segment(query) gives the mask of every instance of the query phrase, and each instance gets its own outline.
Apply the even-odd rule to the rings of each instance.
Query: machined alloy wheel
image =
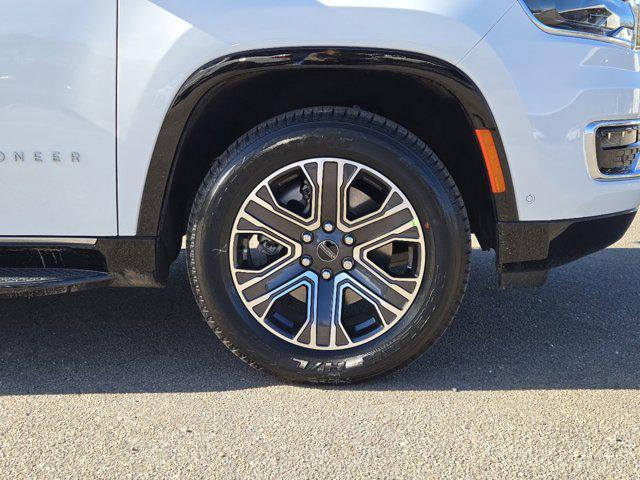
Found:
[[[450,323],[460,303],[468,277],[470,237],[465,208],[455,184],[435,154],[415,136],[393,122],[362,110],[340,107],[318,107],[286,113],[252,129],[215,160],[194,201],[188,226],[188,267],[193,290],[206,321],[229,349],[252,366],[265,369],[287,380],[313,382],[343,382],[365,380],[397,369],[421,355],[442,333]]]
[[[275,172],[257,186],[243,204],[237,216],[230,238],[231,253],[229,260],[235,286],[242,301],[257,321],[275,335],[293,344],[313,349],[345,349],[368,342],[392,328],[413,303],[422,280],[425,246],[420,222],[411,204],[397,186],[374,169],[346,159],[320,158],[296,162]]]

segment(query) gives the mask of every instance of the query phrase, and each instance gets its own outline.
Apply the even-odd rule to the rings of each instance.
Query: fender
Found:
[[[379,49],[329,47],[315,47],[249,51],[218,59],[203,66],[191,75],[178,91],[166,115],[157,139],[148,171],[138,218],[137,236],[159,236],[162,229],[162,222],[168,206],[177,154],[182,136],[191,115],[205,95],[240,76],[276,70],[325,69],[344,69],[381,70],[419,77],[436,82],[459,100],[473,129],[490,129],[493,133],[506,183],[506,191],[492,196],[497,221],[518,221],[518,216],[515,197],[507,160],[498,128],[485,98],[471,79],[455,66],[436,58],[410,52]]]

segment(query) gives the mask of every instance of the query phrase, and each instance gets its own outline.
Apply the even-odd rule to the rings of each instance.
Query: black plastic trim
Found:
[[[104,256],[108,271],[115,274],[114,286],[131,287],[161,287],[165,285],[168,277],[168,264],[159,262],[160,257],[157,253],[157,237],[117,237],[113,238],[98,238],[95,248]]]
[[[605,248],[622,238],[635,218],[636,210],[607,215],[569,220],[530,222],[498,222],[497,253],[496,260],[501,288],[521,286],[538,286],[544,283],[549,269],[563,265]]]
[[[473,128],[486,128],[493,132],[507,186],[507,192],[493,195],[496,217],[501,221],[518,221],[518,214],[508,164],[500,135],[489,106],[479,89],[463,72],[451,64],[435,58],[410,52],[389,50],[331,47],[310,47],[252,51],[240,53],[215,60],[203,66],[191,76],[179,90],[163,122],[150,163],[140,209],[137,230],[139,236],[160,236],[163,215],[167,210],[168,194],[171,190],[172,174],[175,167],[175,159],[182,136],[191,114],[206,94],[239,76],[271,70],[297,70],[304,69],[341,68],[390,71],[419,77],[435,81],[453,94],[461,103]]]
[[[127,237],[99,238],[95,245],[87,244],[68,245],[62,244],[57,245],[50,242],[40,245],[32,243],[26,244],[17,243],[0,246],[0,268],[37,269],[64,269],[93,272],[110,273],[109,286],[124,287],[160,287],[165,284],[168,276],[168,265],[157,264],[158,256],[156,252],[156,238]]]

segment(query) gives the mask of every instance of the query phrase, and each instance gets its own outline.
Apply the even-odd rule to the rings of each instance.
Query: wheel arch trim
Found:
[[[496,219],[500,221],[518,221],[517,207],[506,155],[497,125],[488,104],[480,90],[466,74],[452,64],[437,58],[418,53],[393,50],[334,46],[330,47],[297,47],[246,51],[216,59],[200,67],[181,86],[166,114],[159,132],[148,169],[138,216],[137,236],[159,236],[168,204],[181,141],[191,116],[201,100],[213,89],[220,87],[234,77],[250,73],[273,70],[296,70],[314,68],[357,68],[367,70],[382,70],[421,77],[434,81],[449,91],[460,103],[473,129],[490,129],[493,133],[507,186],[505,193],[492,194]]]

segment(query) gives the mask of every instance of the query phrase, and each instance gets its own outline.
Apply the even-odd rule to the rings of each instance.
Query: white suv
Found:
[[[186,234],[188,267],[195,297],[207,322],[222,341],[244,361],[292,381],[338,382],[362,380],[394,370],[422,354],[449,325],[463,296],[469,272],[470,236],[474,233],[483,249],[494,249],[501,287],[542,285],[549,269],[610,245],[625,233],[640,202],[640,39],[637,0],[60,0],[4,1],[0,36],[0,296],[60,294],[96,286],[163,287]]]

